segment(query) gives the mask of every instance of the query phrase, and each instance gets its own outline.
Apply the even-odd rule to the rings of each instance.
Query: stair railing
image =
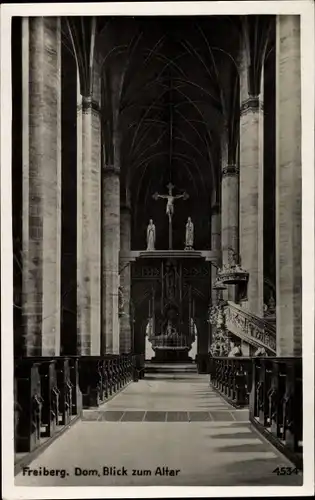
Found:
[[[275,326],[264,319],[257,316],[245,310],[240,306],[230,301],[229,300],[225,308],[225,321],[226,327],[229,331],[257,348],[265,348],[268,355],[276,355],[276,330]]]

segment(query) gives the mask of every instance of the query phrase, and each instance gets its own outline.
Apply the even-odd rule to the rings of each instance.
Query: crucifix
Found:
[[[168,216],[169,222],[169,248],[171,251],[172,247],[172,219],[174,212],[174,201],[177,199],[184,198],[182,199],[186,200],[190,197],[189,196],[185,191],[183,194],[174,196],[173,193],[174,184],[170,183],[167,186],[168,190],[168,194],[165,195],[161,195],[157,193],[154,194],[153,197],[156,201],[159,198],[168,200],[167,201],[166,210],[166,215]]]

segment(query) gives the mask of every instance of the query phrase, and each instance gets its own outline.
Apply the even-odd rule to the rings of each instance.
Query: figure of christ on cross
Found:
[[[169,220],[169,249],[172,249],[172,217],[174,213],[174,201],[177,199],[184,198],[182,199],[186,200],[190,197],[189,196],[185,191],[183,194],[179,195],[173,195],[173,191],[174,185],[171,183],[167,184],[168,194],[164,195],[161,195],[157,193],[154,194],[153,197],[156,201],[159,198],[168,200],[167,201],[166,210],[166,215],[168,216]]]

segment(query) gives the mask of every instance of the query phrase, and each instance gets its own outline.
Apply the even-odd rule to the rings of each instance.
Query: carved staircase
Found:
[[[228,300],[224,313],[225,317],[225,326],[227,330],[233,334],[257,349],[264,348],[269,356],[274,356],[276,353],[276,328],[274,322],[270,322],[265,318],[261,318],[245,310],[239,305]]]

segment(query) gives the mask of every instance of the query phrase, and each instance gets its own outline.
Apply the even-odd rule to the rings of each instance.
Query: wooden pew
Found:
[[[82,400],[83,408],[95,407],[99,406],[101,401],[102,389],[102,367],[100,361],[100,357],[88,356],[83,357],[79,358],[79,381],[80,389],[82,393]]]
[[[42,417],[42,435],[46,437],[51,437],[56,431],[59,424],[60,400],[60,393],[57,382],[56,362],[54,358],[36,358],[39,368],[39,372],[41,380],[41,395],[43,400]]]
[[[82,395],[79,384],[79,361],[77,357],[70,357],[69,360],[70,377],[70,381],[72,388],[72,415],[77,415],[81,414],[82,408]]]
[[[41,383],[38,364],[31,361],[25,363],[23,359],[15,362],[15,399],[16,403],[15,408],[16,413],[15,430],[15,450],[17,453],[22,452],[28,452],[32,451],[39,445],[40,441],[42,410]]]
[[[59,411],[60,413],[59,418],[58,425],[67,425],[71,422],[72,408],[72,384],[70,378],[70,366],[68,358],[57,358],[56,363],[57,383],[60,396],[59,399]]]

